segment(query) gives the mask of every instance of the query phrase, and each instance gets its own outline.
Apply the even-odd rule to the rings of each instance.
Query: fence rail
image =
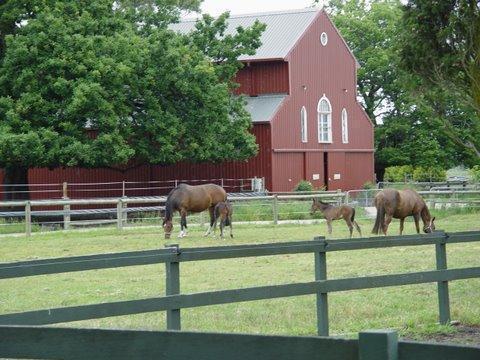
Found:
[[[265,191],[265,178],[254,178],[241,179],[223,178],[203,179],[193,180],[181,179],[150,181],[125,181],[86,183],[65,182],[61,183],[37,184],[0,184],[0,198],[5,197],[8,199],[29,194],[38,199],[69,198],[85,197],[86,194],[91,197],[104,196],[148,196],[168,194],[169,191],[182,183],[193,184],[197,184],[214,183],[220,185],[230,192],[240,192]]]
[[[146,196],[144,197],[128,197],[106,198],[41,200],[23,201],[0,201],[0,208],[4,209],[0,215],[7,218],[25,219],[24,230],[27,236],[31,235],[32,231],[39,231],[32,218],[42,225],[53,226],[69,230],[72,226],[86,225],[116,224],[117,229],[122,229],[130,224],[145,221],[152,223],[160,219],[157,212],[162,210],[166,196]],[[309,208],[303,201],[316,197],[338,204],[343,203],[361,207],[373,207],[373,199],[379,189],[353,190],[346,192],[333,191],[298,194],[296,193],[240,196],[232,193],[229,197],[230,201],[235,202],[238,210],[246,209],[246,221],[255,221],[260,220],[272,222],[277,225],[281,220],[310,219]],[[454,206],[463,207],[480,207],[480,191],[470,190],[451,190],[447,192],[419,191],[430,208],[441,209]],[[16,225],[12,231],[21,232],[22,223],[9,221],[0,222],[1,227]],[[201,224],[205,224],[205,215],[202,213],[189,217]],[[248,206],[256,206],[261,208],[248,215]],[[236,211],[236,220],[242,215],[240,211]],[[286,201],[295,206],[285,206]],[[98,219],[99,216],[107,217],[107,219]],[[260,218],[251,218],[256,215]],[[38,221],[41,216],[44,220]],[[84,209],[77,207],[90,207]],[[100,209],[94,208],[104,206]],[[55,208],[52,210],[44,209]]]
[[[172,245],[165,249],[39,260],[0,264],[0,279],[14,278],[77,271],[162,263],[166,263],[166,296],[143,299],[40,310],[0,315],[0,324],[11,325],[41,325],[167,310],[167,328],[173,330],[181,330],[180,309],[185,308],[314,294],[317,294],[317,323],[319,335],[329,335],[328,304],[328,293],[332,292],[437,282],[440,323],[447,324],[450,320],[448,281],[480,277],[480,267],[453,269],[447,269],[446,244],[480,241],[480,231],[449,233],[439,231],[431,234],[402,236],[376,237],[357,239],[347,239],[327,241],[320,236],[312,241],[306,241],[270,244],[180,249],[177,245]],[[263,286],[239,289],[214,291],[191,294],[180,294],[180,262],[292,254],[313,253],[315,262],[315,281],[289,284]],[[420,245],[436,245],[436,269],[431,271],[336,279],[327,279],[327,253],[331,251],[342,251]]]
[[[28,237],[32,232],[32,217],[41,215],[43,216],[50,215],[51,217],[58,216],[63,218],[62,224],[64,229],[69,229],[73,223],[71,219],[73,214],[82,214],[90,211],[90,215],[101,211],[97,209],[91,210],[71,210],[75,206],[84,206],[88,205],[95,206],[101,205],[110,206],[110,208],[101,210],[103,213],[116,215],[116,219],[108,221],[110,223],[116,223],[118,229],[122,229],[127,221],[127,214],[133,211],[158,211],[164,209],[163,205],[166,200],[166,196],[151,196],[147,197],[130,197],[108,198],[77,199],[38,200],[26,201],[0,201],[0,208],[23,208],[23,211],[8,211],[3,213],[9,216],[25,217],[25,232]],[[274,224],[278,224],[280,216],[279,209],[279,203],[283,201],[312,199],[314,197],[326,199],[340,204],[344,200],[345,193],[337,192],[319,192],[314,194],[267,195],[255,196],[229,196],[228,200],[237,203],[248,202],[260,200],[269,202],[266,206],[270,206],[272,215],[271,220]],[[51,207],[59,207],[64,208],[61,210],[45,211],[46,210],[34,211],[34,207],[46,208]],[[128,205],[155,205],[155,206],[129,209]]]
[[[180,332],[89,329],[20,327],[0,326],[0,357],[12,358],[79,359],[103,360],[108,359],[152,359],[156,358],[166,360],[194,359],[265,360],[315,359],[330,360],[422,360],[428,359],[445,360],[478,360],[480,356],[480,347],[403,341],[398,341],[398,334],[393,331],[367,331],[359,333],[358,339],[346,339],[321,337],[254,335],[238,334]]]

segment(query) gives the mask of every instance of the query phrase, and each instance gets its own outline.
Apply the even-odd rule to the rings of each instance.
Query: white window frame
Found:
[[[346,109],[344,107],[342,110],[341,116],[342,136],[342,143],[346,144],[349,142],[348,133],[348,114]]]
[[[322,97],[319,101],[317,107],[317,119],[318,141],[320,143],[332,143],[332,107],[330,102],[324,93]],[[322,102],[326,102],[328,105],[328,111],[324,109],[321,109]]]
[[[308,141],[308,123],[307,112],[305,106],[303,106],[300,113],[301,131],[301,139],[302,143],[307,143]]]
[[[326,32],[322,32],[320,36],[320,41],[323,46],[326,46],[328,42],[328,36]]]

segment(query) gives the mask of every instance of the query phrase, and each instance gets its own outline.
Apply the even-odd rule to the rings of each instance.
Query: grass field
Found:
[[[163,265],[151,265],[4,280],[0,281],[0,314],[47,308],[144,298],[164,295],[165,270]],[[359,331],[374,328],[395,328],[404,336],[416,338],[428,337],[433,334],[455,332],[456,328],[437,325],[438,317],[436,283],[329,294],[330,327],[332,334],[352,336]],[[188,330],[279,334],[316,335],[315,296],[299,297],[241,303],[182,310],[182,329]],[[181,264],[181,293],[188,293],[314,280],[314,262],[312,254],[207,261]],[[127,229],[122,232],[110,229],[35,234],[31,237],[1,237],[0,262],[89,254],[161,248],[166,244],[161,227]],[[398,248],[328,253],[328,278],[337,278],[428,270],[435,269],[435,246]],[[186,239],[173,238],[169,243],[179,243],[181,247],[206,246],[307,240],[326,233],[326,225],[322,223],[309,225],[234,225],[234,239],[223,240],[203,237],[203,229],[194,226]],[[480,278],[450,282],[450,293],[452,318],[466,325],[480,325]],[[64,324],[70,326],[147,329],[165,329],[165,316],[163,312],[117,317]],[[437,211],[437,228],[447,231],[480,230],[480,213],[460,209],[452,211]],[[480,243],[447,245],[449,268],[480,266]],[[346,237],[348,233],[344,223],[337,220],[334,224],[334,238]],[[359,222],[365,234],[369,234],[374,221],[362,218]],[[398,222],[393,222],[390,228],[390,234],[398,234]],[[413,221],[406,222],[406,233],[414,233]],[[178,232],[177,221],[174,228]]]

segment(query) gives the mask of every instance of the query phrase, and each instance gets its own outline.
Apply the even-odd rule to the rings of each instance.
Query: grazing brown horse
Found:
[[[353,234],[353,229],[354,225],[360,236],[362,236],[360,227],[354,219],[355,215],[355,209],[349,205],[334,206],[328,203],[323,202],[313,197],[313,201],[310,212],[312,216],[315,212],[317,210],[321,211],[323,215],[327,222],[328,229],[328,233],[331,234],[332,232],[332,226],[331,224],[333,220],[338,220],[343,218],[348,226],[350,233],[351,238]]]
[[[232,227],[232,217],[233,209],[230,203],[228,202],[221,202],[216,205],[214,209],[214,232],[215,234],[218,219],[220,219],[220,235],[223,240],[224,238],[223,230],[225,226],[230,226],[230,237],[233,238]]]
[[[420,233],[419,222],[421,216],[424,225],[423,230],[426,234],[435,230],[434,221],[435,217],[431,218],[429,210],[421,196],[416,191],[409,189],[402,190],[386,189],[378,193],[375,197],[374,202],[377,209],[376,221],[372,233],[377,234],[383,233],[386,236],[387,230],[392,218],[400,219],[400,235],[402,235],[404,225],[404,221],[407,216],[413,216],[417,232]]]
[[[205,184],[193,186],[185,184],[180,184],[169,193],[165,205],[165,216],[163,220],[163,225],[166,239],[169,239],[173,229],[173,225],[172,218],[175,211],[178,211],[181,217],[181,230],[179,237],[186,236],[187,223],[186,222],[186,216],[188,212],[198,213],[208,209],[210,214],[210,226],[205,235],[206,236],[211,232],[214,220],[214,208],[217,203],[226,201],[227,195],[224,189],[220,186],[213,184]]]

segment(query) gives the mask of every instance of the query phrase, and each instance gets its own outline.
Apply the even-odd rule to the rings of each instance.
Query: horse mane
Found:
[[[172,200],[173,195],[175,192],[176,188],[175,188],[171,190],[167,197],[167,199],[165,203],[165,220],[171,220],[173,216],[173,198]]]
[[[430,221],[431,219],[431,215],[428,208],[426,203],[421,211],[421,216],[424,221]]]
[[[323,202],[322,200],[318,199],[318,202],[323,205],[327,207],[333,207],[333,206],[332,204],[327,202]]]

